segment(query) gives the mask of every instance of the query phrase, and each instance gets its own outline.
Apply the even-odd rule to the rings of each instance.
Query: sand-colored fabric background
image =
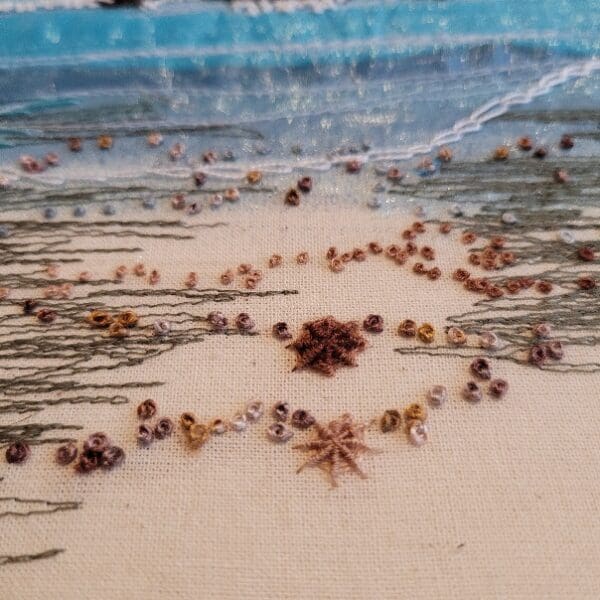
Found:
[[[167,384],[154,390],[130,390],[131,404],[118,406],[63,406],[46,410],[40,420],[85,424],[82,434],[104,429],[127,450],[126,464],[117,471],[81,476],[53,464],[53,447],[41,445],[25,467],[2,467],[1,495],[57,500],[83,500],[83,509],[22,519],[9,517],[0,522],[2,555],[66,548],[65,552],[51,559],[0,568],[0,598],[8,600],[196,598],[281,600],[292,599],[500,598],[505,599],[600,598],[600,568],[598,375],[553,374],[506,362],[494,363],[495,374],[509,380],[512,389],[505,400],[470,405],[460,398],[459,389],[468,377],[468,360],[398,355],[393,348],[414,343],[397,338],[395,327],[402,318],[429,321],[441,330],[447,316],[468,310],[475,299],[449,278],[449,271],[463,264],[464,248],[456,242],[457,234],[424,236],[437,248],[445,278],[433,283],[378,256],[333,275],[322,258],[330,243],[346,249],[375,240],[385,243],[398,242],[400,229],[414,220],[411,206],[384,212],[370,211],[360,202],[324,202],[328,197],[343,194],[335,183],[320,188],[298,209],[283,208],[279,195],[197,216],[198,221],[224,220],[229,226],[200,231],[193,242],[151,241],[140,258],[164,272],[162,285],[179,287],[188,270],[200,272],[200,287],[214,285],[216,274],[245,260],[262,266],[273,251],[287,258],[283,268],[268,271],[261,289],[298,289],[299,295],[219,305],[230,317],[245,309],[254,316],[263,335],[251,338],[213,337],[200,344],[184,346],[134,368],[109,373],[115,381],[162,379]],[[428,386],[437,382],[448,386],[452,398],[444,408],[430,410],[430,443],[415,449],[401,434],[368,433],[369,444],[383,451],[362,461],[368,480],[346,475],[337,489],[331,489],[321,470],[295,473],[303,458],[288,445],[274,445],[264,438],[268,417],[241,434],[215,439],[196,455],[188,450],[180,433],[147,449],[137,449],[135,405],[147,396],[155,397],[162,412],[175,418],[185,409],[204,417],[230,416],[250,399],[261,399],[267,407],[283,398],[327,421],[348,410],[365,421],[387,409],[423,399]],[[341,319],[361,319],[372,311],[385,317],[386,332],[373,336],[356,369],[344,369],[332,380],[309,372],[290,373],[294,356],[268,334],[274,321],[286,320],[295,332],[303,321],[331,313]],[[109,273],[124,259],[108,254],[95,260],[94,270]],[[292,256],[304,249],[313,257],[308,266],[294,265]]]

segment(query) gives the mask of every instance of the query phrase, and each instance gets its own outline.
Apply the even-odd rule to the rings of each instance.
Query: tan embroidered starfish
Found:
[[[342,471],[352,471],[362,478],[367,478],[366,474],[361,470],[356,461],[359,454],[374,451],[364,443],[364,433],[368,425],[354,422],[351,414],[345,413],[337,420],[332,421],[325,427],[315,422],[314,428],[317,434],[316,439],[304,444],[295,445],[294,448],[305,452],[312,452],[313,456],[298,468],[298,473],[308,466],[316,466],[326,471],[330,478],[332,486],[337,486],[337,478]]]

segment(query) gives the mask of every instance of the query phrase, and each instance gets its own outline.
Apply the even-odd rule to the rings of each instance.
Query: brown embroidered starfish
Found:
[[[299,337],[287,347],[296,350],[297,360],[294,370],[307,367],[319,371],[328,376],[333,376],[340,365],[356,366],[356,354],[364,350],[367,342],[360,331],[360,326],[355,322],[342,323],[330,316],[303,324]]]
[[[314,428],[318,436],[313,441],[303,444],[295,445],[294,449],[314,453],[312,457],[299,467],[298,473],[308,466],[318,466],[327,472],[330,478],[332,486],[337,487],[337,476],[343,471],[353,471],[362,478],[367,477],[357,464],[356,460],[359,454],[365,452],[373,452],[373,450],[364,444],[364,432],[368,425],[354,422],[352,415],[345,413],[337,420],[332,421],[325,427],[316,422]]]

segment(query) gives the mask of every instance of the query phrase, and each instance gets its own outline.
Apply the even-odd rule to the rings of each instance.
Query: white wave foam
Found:
[[[595,58],[584,61],[577,61],[547,74],[525,89],[509,93],[484,103],[467,117],[456,121],[453,126],[435,134],[425,143],[409,146],[376,150],[360,154],[339,155],[330,160],[323,157],[311,157],[290,162],[275,161],[271,162],[256,162],[245,164],[237,164],[237,175],[242,176],[250,168],[259,168],[266,173],[279,174],[290,173],[298,169],[324,171],[353,159],[363,162],[387,162],[409,160],[417,156],[431,153],[435,148],[460,141],[465,135],[479,131],[487,122],[506,113],[514,106],[528,103],[538,97],[548,93],[555,87],[572,80],[588,76],[600,69],[600,59]],[[205,169],[209,175],[230,177],[234,174],[230,168],[225,172],[218,165]]]
[[[226,179],[243,177],[250,168],[258,168],[268,174],[285,174],[302,169],[320,171],[326,171],[351,159],[356,159],[363,162],[387,162],[408,160],[420,155],[431,153],[436,147],[460,141],[464,136],[481,130],[486,123],[508,112],[512,107],[529,103],[534,99],[550,92],[553,88],[573,80],[589,76],[600,69],[600,59],[594,58],[583,61],[577,61],[548,73],[524,89],[508,93],[500,97],[489,100],[466,117],[458,120],[449,128],[436,133],[426,142],[414,145],[383,149],[377,149],[361,154],[338,155],[332,158],[322,156],[299,158],[292,161],[256,161],[223,165],[202,165],[202,170],[215,178]],[[182,177],[189,176],[189,171],[180,167],[177,173],[174,169],[157,169],[148,171],[148,174]],[[16,176],[16,172],[12,171],[3,173],[11,178]],[[189,165],[190,171],[194,165]]]
[[[420,145],[399,149],[376,151],[369,154],[368,159],[373,160],[402,160],[409,159],[417,155],[431,152],[435,148],[442,145],[459,141],[467,134],[479,131],[485,123],[506,113],[513,106],[529,103],[534,99],[549,92],[555,87],[563,84],[571,80],[589,76],[595,71],[600,69],[600,59],[593,58],[582,62],[579,61],[549,73],[523,91],[515,91],[496,99],[492,99],[471,113],[468,117],[458,120],[451,128],[435,134],[428,143]]]
[[[289,13],[301,10],[308,10],[319,13],[338,8],[344,5],[348,4],[348,0],[233,0],[233,6],[234,10],[253,15],[264,13],[279,12]]]
[[[67,9],[80,9],[93,7],[97,6],[95,0],[0,0],[0,12],[32,12],[38,10]]]
[[[60,10],[58,9],[70,10],[98,8],[96,0],[0,0],[0,13],[5,12],[15,12],[19,13],[28,12],[34,12],[38,10]],[[150,9],[155,9],[174,0],[146,0],[145,4],[145,8]]]
[[[340,7],[349,3],[349,0],[232,0],[231,5],[234,10],[251,15],[273,12],[284,12],[289,13],[301,10],[309,10],[315,12],[322,12]],[[96,0],[0,0],[0,12],[33,12],[37,10],[46,10],[67,9],[71,10],[93,8],[97,7]],[[178,6],[184,9],[190,4],[185,0],[146,0],[144,8],[152,10],[164,8],[177,10]],[[223,5],[227,7],[228,1],[224,0]],[[209,7],[209,3],[205,2],[205,7]]]

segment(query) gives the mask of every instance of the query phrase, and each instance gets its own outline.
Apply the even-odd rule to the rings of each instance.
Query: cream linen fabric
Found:
[[[372,241],[398,242],[400,229],[414,220],[411,206],[385,212],[370,211],[334,178],[322,183],[298,209],[281,206],[282,192],[198,216],[198,222],[225,221],[228,227],[197,230],[194,241],[144,240],[143,262],[161,269],[164,287],[180,287],[188,270],[199,271],[201,287],[210,287],[225,268],[245,261],[264,266],[270,253],[281,252],[286,265],[266,272],[261,289],[297,289],[299,294],[218,305],[230,317],[243,310],[255,317],[262,335],[253,338],[217,337],[180,348],[132,368],[96,375],[96,381],[164,380],[166,384],[155,389],[124,391],[132,400],[127,406],[59,406],[27,419],[84,424],[82,435],[103,429],[126,448],[126,464],[112,472],[81,476],[53,464],[53,446],[38,447],[27,466],[2,468],[1,495],[54,500],[83,500],[82,510],[0,521],[2,554],[21,554],[62,547],[67,551],[52,559],[0,567],[0,599],[13,600],[196,598],[281,600],[296,599],[594,599],[600,597],[600,533],[598,475],[600,470],[599,375],[553,374],[504,362],[494,363],[494,373],[509,380],[511,388],[506,400],[469,405],[458,394],[469,375],[466,359],[401,356],[393,348],[413,344],[395,336],[397,322],[408,317],[443,327],[446,317],[469,309],[474,298],[448,277],[452,269],[464,264],[464,247],[457,243],[457,232],[445,237],[431,232],[422,238],[436,246],[444,278],[433,283],[380,256],[356,263],[337,276],[328,270],[322,257],[330,243],[344,250]],[[198,453],[189,452],[180,433],[145,450],[135,444],[136,404],[146,397],[156,397],[161,413],[175,418],[184,410],[194,410],[200,417],[231,416],[250,399],[261,399],[267,407],[284,399],[326,421],[350,410],[361,421],[423,397],[430,384],[446,384],[452,398],[444,408],[431,410],[429,444],[415,449],[399,434],[368,433],[369,444],[383,452],[363,459],[367,481],[348,474],[334,490],[318,468],[295,474],[304,457],[289,445],[274,445],[265,439],[268,416],[242,434],[215,439]],[[380,313],[386,321],[385,333],[369,336],[370,346],[359,358],[359,366],[329,379],[310,372],[291,373],[294,356],[269,334],[272,323],[285,319],[296,332],[303,321],[330,314],[340,319],[361,319],[370,312]],[[106,255],[95,258],[94,272],[109,273],[124,260],[130,265],[139,257]],[[311,253],[311,264],[299,267],[292,259],[302,249]],[[215,305],[193,309],[201,316]],[[140,216],[129,207],[123,218]],[[131,276],[125,283],[133,288],[138,282]]]

